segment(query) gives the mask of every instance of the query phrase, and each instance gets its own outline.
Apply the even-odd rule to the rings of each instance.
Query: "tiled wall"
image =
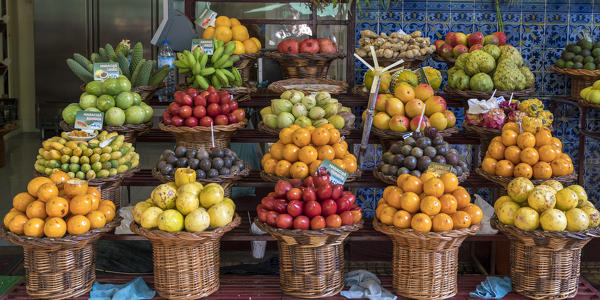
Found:
[[[503,16],[504,30],[510,43],[520,50],[524,59],[536,76],[537,96],[567,96],[570,92],[570,83],[568,78],[549,69],[567,43],[575,42],[586,34],[596,41],[600,41],[600,0],[510,0],[501,0],[500,7]],[[408,33],[419,29],[432,40],[443,39],[446,33],[450,31],[468,33],[480,31],[486,35],[497,31],[495,0],[473,0],[469,1],[457,0],[403,0],[391,5],[388,10],[383,9],[377,0],[371,0],[367,7],[362,0],[361,9],[356,11],[356,41],[360,38],[359,30],[369,29],[374,31],[390,33],[401,29]],[[578,133],[579,111],[571,106],[560,107],[555,118],[555,135],[563,141],[564,151],[572,156],[575,164],[578,160],[577,151],[579,144]],[[584,184],[593,201],[600,199],[600,189],[597,184],[600,180],[600,145],[598,141],[588,138],[585,144],[586,150],[586,166]],[[593,111],[588,114],[588,129],[596,131],[600,130],[600,112]],[[359,192],[359,197],[368,208],[372,198],[379,198],[378,190],[371,190]],[[447,69],[445,64],[429,60],[425,64],[441,70],[444,76]],[[356,81],[361,83],[365,67],[357,61]],[[366,167],[373,165],[377,161],[370,161]]]

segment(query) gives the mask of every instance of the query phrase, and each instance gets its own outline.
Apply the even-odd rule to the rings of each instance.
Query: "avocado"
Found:
[[[600,64],[600,56],[596,57],[595,56],[594,63],[598,65]]]
[[[572,52],[576,54],[580,54],[582,50],[583,49],[579,46],[575,46],[574,45],[573,50]]]
[[[593,63],[594,61],[594,57],[590,56],[586,56],[586,58],[585,56],[583,62],[584,64],[589,63]]]
[[[600,48],[600,41],[596,42],[595,42],[593,46],[593,48]]]
[[[591,55],[591,51],[588,49],[584,49],[581,51],[581,55],[584,57],[592,56]]]
[[[596,69],[596,65],[592,62],[589,62],[584,65],[584,69],[589,70],[594,70]]]
[[[583,39],[579,41],[578,42],[577,44],[583,49],[587,50],[591,50],[593,48],[593,44],[590,40],[584,39]]]
[[[592,56],[596,57],[600,57],[600,48],[594,48],[591,52]]]
[[[559,59],[555,62],[556,66],[560,68],[564,68],[565,66],[565,62],[562,58],[560,59]]]
[[[573,62],[576,63],[582,63],[583,61],[583,56],[579,55],[575,55],[574,59],[573,57]]]
[[[575,64],[571,61],[567,61],[565,64],[565,67],[569,69],[572,69],[574,65]]]
[[[575,55],[573,52],[565,51],[564,51],[562,55],[562,57],[565,61],[569,61],[573,60],[573,59]]]
[[[580,62],[576,62],[575,64],[574,62],[573,69],[581,69],[583,68],[583,64]]]

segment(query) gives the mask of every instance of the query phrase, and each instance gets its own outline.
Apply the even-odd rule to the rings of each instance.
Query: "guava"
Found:
[[[122,92],[120,93],[119,93],[115,100],[116,104],[116,106],[124,110],[125,110],[132,106],[134,101],[134,98],[131,92]]]
[[[265,124],[266,125],[271,128],[277,128],[277,119],[278,119],[277,115],[273,114],[268,114],[263,117],[263,121]]]
[[[126,123],[129,124],[139,124],[143,123],[145,118],[146,114],[145,110],[140,106],[132,106],[125,110]]]
[[[272,100],[271,101],[271,109],[274,114],[278,115],[283,112],[291,112],[292,107],[292,103],[290,101],[282,99],[274,99]]]
[[[85,89],[87,93],[96,96],[101,96],[103,93],[103,83],[100,81],[92,81],[88,83],[87,82]]]
[[[307,127],[312,125],[312,121],[308,117],[304,116],[297,118],[294,123],[295,124],[303,128]]]
[[[85,92],[81,94],[79,101],[79,106],[83,109],[85,109],[89,107],[96,107],[97,97],[94,95]]]
[[[105,112],[104,120],[107,126],[120,126],[124,124],[126,119],[126,116],[123,110],[117,107],[112,107]]]
[[[277,118],[277,127],[281,129],[284,128],[286,128],[290,126],[294,123],[295,119],[293,115],[291,113],[287,112],[282,112],[284,113],[279,114]]]
[[[296,119],[307,115],[308,113],[308,111],[305,106],[301,103],[297,103],[293,105],[292,109],[292,113]]]
[[[121,91],[118,81],[116,78],[107,78],[103,83],[103,89],[104,93],[114,96],[118,95]]]
[[[109,109],[115,106],[115,101],[113,97],[109,95],[103,95],[99,97],[98,97],[96,101],[96,107],[101,111],[105,112]]]
[[[124,76],[120,76],[117,80],[118,85],[120,92],[129,92],[131,89],[131,82]]]
[[[140,105],[140,107],[144,109],[145,115],[143,122],[145,123],[150,121],[152,118],[154,114],[152,107],[142,102]]]
[[[142,102],[143,104],[141,97],[138,93],[134,92],[129,92],[132,94],[133,98],[133,105],[141,105]]]
[[[76,113],[82,109],[79,105],[75,103],[72,103],[63,109],[62,113],[62,117],[65,122],[70,125],[73,125],[75,121],[76,115]]]

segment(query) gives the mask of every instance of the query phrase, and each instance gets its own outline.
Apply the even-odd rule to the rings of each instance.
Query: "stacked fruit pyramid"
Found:
[[[233,54],[249,54],[259,52],[262,46],[259,40],[255,37],[250,37],[248,30],[245,26],[240,23],[238,19],[234,18],[229,18],[226,16],[218,16],[215,21],[215,27],[209,27],[204,30],[202,37],[204,39],[213,39],[221,41],[225,43],[232,41],[234,42],[235,46]]]
[[[235,42],[229,42],[225,44],[221,41],[216,41],[214,51],[211,56],[197,48],[192,51],[185,50],[185,51],[177,54],[178,58],[174,63],[179,69],[179,73],[189,74],[185,81],[195,88],[207,89],[209,86],[213,86],[217,89],[228,87],[238,87],[242,85],[242,80],[241,75],[237,68],[232,65],[239,60],[239,56],[233,54],[236,46]]]

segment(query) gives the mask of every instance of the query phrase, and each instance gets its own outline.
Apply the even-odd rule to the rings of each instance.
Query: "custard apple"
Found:
[[[464,53],[460,55],[459,55],[455,62],[454,67],[456,67],[458,69],[464,69],[466,61],[470,55],[470,53]]]
[[[496,67],[496,63],[494,59],[491,55],[484,51],[480,50],[475,50],[477,51],[471,52],[465,63],[464,71],[467,75],[472,76],[478,73],[491,73],[494,69]]]
[[[529,88],[534,86],[535,82],[535,77],[531,70],[527,67],[523,66],[519,68],[519,69],[525,78],[526,84],[526,88]]]
[[[521,90],[525,89],[527,84],[525,76],[513,62],[509,60],[504,60],[501,58],[498,65],[497,69],[494,73],[493,78],[494,85],[497,89],[502,91],[509,90]]]
[[[478,73],[471,77],[470,82],[470,88],[471,90],[480,91],[489,91],[493,90],[494,86],[492,79],[488,74],[484,73]]]
[[[521,55],[517,49],[510,45],[504,45],[499,47],[501,52],[501,54],[499,58],[499,60],[509,60],[513,62],[517,67],[521,67],[523,64],[523,59]]]
[[[484,46],[482,50],[489,54],[496,60],[500,57],[501,52],[499,47],[497,45],[491,44],[487,44],[489,45]]]

